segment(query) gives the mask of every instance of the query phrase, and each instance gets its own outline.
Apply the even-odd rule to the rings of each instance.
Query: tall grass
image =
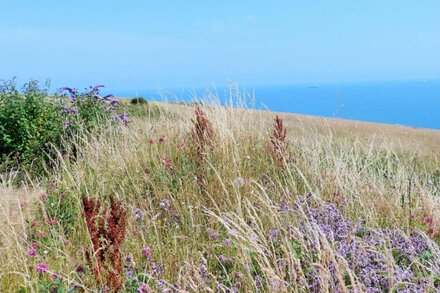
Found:
[[[59,168],[51,174],[44,196],[30,207],[34,214],[18,233],[5,235],[14,245],[0,253],[0,291],[28,290],[34,292],[48,290],[93,292],[112,288],[98,285],[83,251],[93,249],[84,216],[83,197],[105,201],[110,197],[121,203],[127,213],[126,236],[120,248],[123,255],[125,281],[121,291],[134,292],[162,291],[219,292],[253,291],[274,292],[331,292],[432,291],[439,290],[440,256],[438,247],[439,201],[435,169],[428,158],[419,158],[416,153],[401,153],[387,143],[360,139],[353,135],[347,140],[334,134],[330,128],[323,131],[296,124],[296,131],[289,130],[284,134],[282,152],[271,152],[267,145],[273,144],[280,149],[280,141],[274,142],[274,115],[238,107],[225,107],[215,103],[200,103],[195,110],[194,105],[160,105],[163,114],[134,117],[125,129],[101,131],[101,135],[83,138],[79,144],[76,160],[69,160],[58,154]],[[283,115],[276,122],[279,128]],[[209,125],[203,132],[201,124]]]

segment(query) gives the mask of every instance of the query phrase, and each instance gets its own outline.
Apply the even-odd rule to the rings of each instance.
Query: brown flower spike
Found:
[[[88,250],[85,251],[86,260],[97,282],[102,286],[104,282],[104,277],[106,280],[105,284],[109,286],[116,293],[122,286],[123,277],[122,273],[122,258],[120,248],[126,235],[126,213],[119,201],[110,196],[110,211],[106,206],[100,214],[101,205],[100,200],[92,198],[88,199],[84,196],[82,199],[84,210],[84,214],[88,230],[92,244],[93,257],[94,257],[97,265],[93,265],[92,256]]]
[[[195,120],[192,120],[193,124],[193,130],[192,128],[191,133],[194,149],[193,147],[191,156],[194,160],[197,167],[196,176],[198,182],[202,183],[206,183],[204,179],[204,164],[203,164],[207,148],[212,149],[214,145],[214,141],[215,135],[211,121],[210,122],[205,113],[197,103],[195,110]]]
[[[214,138],[214,132],[212,124],[206,116],[206,113],[201,109],[199,105],[196,105],[195,112],[196,118],[195,122],[193,119],[194,128],[192,130],[192,137],[196,148],[199,155],[201,155],[207,147],[212,147]]]
[[[274,120],[273,134],[270,136],[269,145],[269,150],[272,154],[275,160],[280,166],[284,166],[287,162],[286,157],[286,144],[285,140],[287,131],[283,124],[283,120],[277,114]]]

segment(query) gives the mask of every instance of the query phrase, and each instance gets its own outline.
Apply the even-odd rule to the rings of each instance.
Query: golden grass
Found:
[[[355,220],[362,220],[371,227],[400,227],[406,231],[416,228],[427,229],[421,221],[426,217],[432,217],[436,226],[440,221],[440,201],[432,182],[434,171],[440,168],[439,155],[440,131],[280,113],[287,131],[288,155],[293,158],[286,168],[281,168],[267,151],[275,113],[205,104],[201,106],[216,135],[215,146],[206,149],[201,163],[192,161],[191,150],[194,106],[158,103],[164,113],[158,117],[133,118],[129,126],[116,132],[109,130],[98,137],[92,137],[82,142],[80,154],[75,162],[62,161],[60,168],[50,175],[56,187],[51,196],[58,202],[69,206],[62,213],[73,214],[73,232],[67,235],[61,228],[62,224],[45,228],[47,238],[37,240],[44,242],[45,254],[30,258],[25,255],[31,240],[17,234],[6,235],[15,246],[0,256],[3,260],[12,254],[17,261],[0,263],[0,291],[15,290],[24,287],[36,292],[43,282],[33,268],[39,262],[47,262],[50,269],[63,276],[63,288],[69,288],[76,283],[86,291],[98,290],[91,274],[80,276],[76,270],[77,265],[85,265],[82,249],[90,244],[82,215],[81,196],[105,199],[112,195],[123,203],[128,213],[127,236],[122,251],[139,262],[143,259],[140,251],[142,247],[151,247],[153,261],[163,265],[162,275],[149,275],[150,285],[158,291],[157,281],[164,280],[170,284],[175,283],[189,291],[206,291],[227,291],[223,285],[240,281],[242,292],[255,291],[259,285],[255,283],[255,272],[246,267],[254,267],[265,283],[268,291],[305,291],[301,282],[306,280],[301,264],[303,255],[312,255],[303,242],[302,256],[287,242],[277,246],[268,239],[268,231],[277,226],[283,235],[287,235],[286,224],[293,225],[295,235],[300,235],[299,223],[305,219],[279,214],[272,204],[285,200],[291,204],[297,196],[311,192],[316,200],[329,200],[342,210],[345,217]],[[330,274],[327,264],[331,261],[337,263],[338,276],[350,278],[354,289],[359,282],[346,263],[338,260],[332,245],[317,232],[312,233],[323,243],[318,255],[312,254],[324,274]],[[41,207],[38,217],[63,216],[52,211],[44,202],[39,202]],[[288,260],[288,273],[277,269],[277,260],[281,257]],[[219,259],[224,254],[233,259],[232,269]],[[212,228],[220,234],[216,241],[210,239],[207,230]],[[226,248],[220,243],[232,238],[232,248]],[[136,209],[140,209],[141,220],[135,220]],[[205,180],[203,184],[196,178],[201,172]],[[304,226],[312,232],[315,226],[310,223]],[[292,287],[288,289],[282,284],[288,280]],[[297,282],[290,279],[293,273],[297,274]],[[204,280],[208,277],[212,280],[208,285]],[[206,275],[202,268],[210,268]],[[214,271],[224,277],[214,276]]]

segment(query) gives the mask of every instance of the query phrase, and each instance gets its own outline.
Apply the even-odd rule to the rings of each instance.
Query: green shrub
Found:
[[[133,105],[138,105],[138,104],[140,105],[148,103],[143,97],[137,97],[132,99],[131,99],[130,103]]]
[[[128,117],[126,113],[118,114],[119,101],[110,95],[101,98],[99,90],[103,85],[92,87],[84,93],[80,93],[74,88],[63,88],[59,90],[68,94],[48,95],[48,85],[44,89],[40,88],[36,80],[25,84],[22,91],[16,88],[15,80],[3,82],[0,86],[0,162],[12,162],[16,164],[26,165],[31,164],[36,171],[40,171],[41,166],[48,162],[55,149],[63,151],[72,149],[69,143],[73,137],[94,134],[104,127],[114,125],[128,125]]]
[[[63,128],[61,111],[62,103],[58,98],[50,97],[47,93],[47,89],[41,89],[36,81],[31,81],[24,86],[22,91],[18,90],[13,80],[0,85],[0,159],[5,162],[7,159],[22,162],[26,162],[39,161],[52,149],[50,145],[59,145],[63,134]]]

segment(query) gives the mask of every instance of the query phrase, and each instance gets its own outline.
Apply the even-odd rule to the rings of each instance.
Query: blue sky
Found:
[[[70,85],[85,86],[89,84],[104,83],[116,89],[134,89],[166,87],[193,87],[209,85],[224,85],[229,80],[252,86],[262,85],[396,79],[430,79],[440,77],[440,1],[387,0],[353,1],[306,0],[300,1],[201,0],[197,1],[145,1],[80,0],[72,1],[52,0],[28,1],[12,0],[8,1],[0,0],[0,80],[17,76],[22,80],[51,78],[54,86]]]

